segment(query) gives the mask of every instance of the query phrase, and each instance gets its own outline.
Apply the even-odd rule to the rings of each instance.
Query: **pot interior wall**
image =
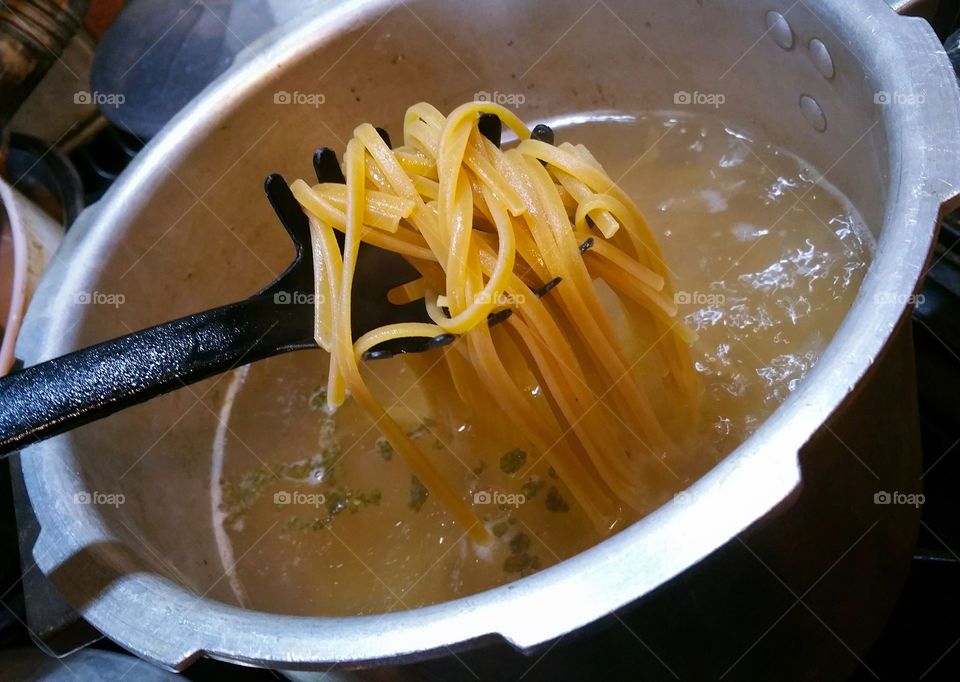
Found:
[[[529,123],[559,115],[601,110],[632,111],[683,109],[674,102],[676,92],[723,94],[724,103],[713,111],[732,128],[754,132],[810,161],[853,201],[872,230],[880,230],[886,194],[885,137],[870,78],[858,60],[802,2],[703,2],[641,3],[619,0],[594,5],[558,0],[549,4],[500,0],[473,5],[432,0],[393,5],[373,3],[338,15],[343,29],[322,46],[289,63],[277,63],[273,79],[264,79],[243,94],[227,97],[222,110],[205,118],[203,129],[168,158],[166,170],[139,204],[132,206],[112,247],[82,289],[125,296],[121,306],[84,306],[74,344],[80,346],[250,295],[279,274],[293,254],[261,191],[264,175],[281,171],[288,179],[312,177],[311,154],[318,145],[342,148],[353,127],[363,120],[386,126],[396,139],[406,106],[426,99],[445,111],[481,92],[524,95],[517,112]],[[234,604],[215,545],[210,518],[210,451],[227,382],[218,377],[69,433],[79,474],[90,491],[124,493],[125,505],[96,509],[112,532],[156,570],[206,596]],[[793,27],[793,47],[784,50],[767,31],[766,11],[780,7]],[[813,37],[825,42],[837,73],[829,80],[818,71],[807,46]],[[800,110],[800,95],[811,95],[821,106],[827,122],[826,132],[817,132]],[[279,92],[290,93],[291,104],[276,101]],[[283,448],[284,433],[276,433],[276,448]]]

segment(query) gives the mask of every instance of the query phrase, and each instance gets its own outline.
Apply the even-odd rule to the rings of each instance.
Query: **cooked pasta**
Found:
[[[598,528],[611,529],[624,505],[636,509],[659,458],[672,449],[671,431],[692,420],[700,393],[688,346],[695,335],[678,320],[667,268],[642,214],[584,146],[567,143],[554,145],[535,138],[513,112],[491,102],[470,102],[445,117],[428,103],[413,105],[405,114],[402,146],[392,150],[370,123],[358,126],[346,147],[343,162],[345,184],[293,182],[291,189],[310,219],[315,267],[316,342],[331,354],[326,397],[331,410],[341,405],[349,391],[423,484],[477,542],[488,542],[490,534],[469,503],[377,401],[362,379],[359,364],[368,351],[390,339],[456,334],[457,342],[436,351],[450,381],[438,390],[454,391],[463,409],[474,412],[497,409],[553,469]],[[351,338],[351,298],[357,254],[361,241],[404,255],[421,277],[390,292],[395,303],[422,299],[432,323],[394,324]],[[479,120],[482,113],[497,115],[520,139],[514,148],[502,149],[480,133]],[[334,230],[344,234],[342,254]]]

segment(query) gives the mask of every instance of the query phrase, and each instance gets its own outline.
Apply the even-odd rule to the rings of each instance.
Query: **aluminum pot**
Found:
[[[876,493],[918,490],[919,452],[908,312],[932,246],[939,214],[960,189],[960,100],[953,73],[934,34],[923,21],[899,17],[880,0],[776,0],[647,2],[607,0],[589,6],[572,0],[462,2],[341,2],[266,43],[207,89],[145,148],[97,207],[70,231],[30,308],[17,349],[28,365],[121,333],[247,296],[286,264],[290,250],[257,188],[268,171],[309,178],[313,148],[345,139],[357,121],[397,121],[408,103],[424,99],[445,110],[480,93],[524,93],[523,117],[532,120],[597,109],[634,111],[673,109],[677,91],[725,94],[723,118],[754,130],[810,161],[852,200],[878,239],[876,257],[845,321],[812,373],[755,434],[676,500],[587,552],[510,585],[431,607],[369,617],[309,618],[243,610],[227,587],[209,519],[210,445],[225,384],[210,380],[32,447],[22,454],[23,477],[42,530],[32,553],[38,565],[89,623],[130,651],[169,668],[183,669],[199,655],[290,670],[367,669],[402,663],[419,675],[514,678],[525,670],[563,680],[590,672],[598,657],[624,675],[671,678],[842,678],[873,639],[896,599],[915,538],[919,513],[912,506],[875,504]],[[123,492],[122,506],[75,505],[75,494],[90,490]],[[76,292],[124,293],[123,307],[73,305]],[[285,104],[280,93],[324,93],[322,106]]]

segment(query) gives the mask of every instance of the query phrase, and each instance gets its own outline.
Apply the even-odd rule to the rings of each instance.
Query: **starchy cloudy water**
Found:
[[[271,358],[233,376],[214,453],[214,513],[224,562],[237,565],[228,575],[240,602],[251,608],[287,614],[340,616],[404,609],[475,593],[545,568],[602,540],[543,460],[520,480],[515,467],[539,459],[515,443],[493,404],[486,423],[464,423],[448,410],[436,409],[416,384],[416,374],[400,359],[364,363],[365,381],[422,448],[476,503],[476,509],[498,540],[491,548],[476,548],[437,503],[427,496],[360,409],[349,400],[332,416],[316,409],[327,372],[324,353],[310,352]],[[637,117],[619,114],[580,116],[554,122],[558,140],[585,144],[637,203],[661,245],[674,282],[679,313],[700,337],[691,350],[705,392],[698,418],[677,437],[681,448],[664,456],[660,477],[648,484],[638,513],[625,512],[618,529],[655,509],[691,483],[748,437],[810,372],[849,309],[872,256],[872,239],[855,210],[817,171],[792,154],[709,117],[648,114]],[[418,355],[419,372],[430,371],[430,358]]]

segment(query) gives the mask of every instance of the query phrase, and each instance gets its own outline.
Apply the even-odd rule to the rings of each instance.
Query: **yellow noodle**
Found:
[[[348,193],[343,270],[337,308],[337,355],[338,367],[351,394],[364,408],[424,486],[444,505],[475,541],[486,544],[491,540],[487,530],[449,482],[423,454],[372,395],[360,376],[351,338],[351,319],[350,306],[354,271],[359,243],[360,219],[365,203],[364,170],[365,159],[364,148],[357,135],[348,143],[345,155],[345,171]]]
[[[395,305],[403,305],[419,299],[423,298],[426,292],[426,283],[425,278],[420,278],[395,287],[388,292],[387,297],[389,301]]]
[[[603,240],[595,240],[588,252],[613,263],[647,287],[657,292],[663,291],[666,282],[664,278],[638,263],[625,253],[608,242]],[[577,240],[583,242],[590,238],[589,234],[580,232],[576,236]],[[675,314],[675,311],[671,315]]]
[[[344,210],[346,197],[344,185],[334,184],[317,185],[311,188],[303,180],[296,180],[291,186],[291,191],[304,208],[318,218],[341,229],[345,223],[345,215]],[[391,232],[396,232],[401,218],[408,217],[415,207],[414,202],[378,192],[370,192],[371,198],[365,206],[362,220],[363,224]]]
[[[395,339],[414,338],[432,338],[443,334],[444,330],[436,325],[410,322],[412,323],[401,323],[379,327],[364,334],[354,343],[354,353],[360,360],[367,351],[381,343]]]
[[[478,542],[489,541],[489,534],[463,497],[385,411],[362,381],[358,365],[366,352],[389,340],[459,334],[466,341],[443,348],[440,374],[429,384],[438,391],[457,393],[454,406],[471,414],[465,417],[492,427],[482,416],[493,400],[523,441],[552,466],[583,511],[603,531],[614,526],[623,505],[640,509],[651,481],[662,475],[656,456],[672,446],[648,393],[660,386],[671,398],[656,401],[662,410],[678,411],[669,424],[683,424],[682,414],[694,411],[699,388],[687,346],[695,335],[678,320],[667,269],[644,217],[585,147],[566,143],[556,146],[530,139],[529,129],[511,111],[490,102],[470,102],[445,116],[427,103],[418,103],[405,112],[402,147],[390,149],[371,124],[358,125],[344,155],[345,185],[293,183],[292,191],[309,216],[314,252],[317,344],[331,352],[327,402],[334,407],[343,402],[347,388],[429,491]],[[388,298],[399,305],[423,298],[424,309],[433,323],[392,323],[352,339],[350,306],[357,254],[361,241],[402,255],[420,272],[421,278],[390,290]],[[480,134],[477,121],[482,113],[494,114],[522,140],[515,150],[502,150]],[[631,318],[616,330],[597,292],[594,277],[603,280]],[[507,306],[515,312],[506,325],[489,330],[487,316]],[[633,370],[653,346],[659,351],[640,373]],[[640,349],[622,335],[642,336],[651,348]],[[551,281],[554,289],[541,302],[534,291]],[[593,247],[581,256],[579,244],[592,235]],[[410,365],[428,373],[434,363],[414,361]],[[333,230],[345,233],[342,257]]]

